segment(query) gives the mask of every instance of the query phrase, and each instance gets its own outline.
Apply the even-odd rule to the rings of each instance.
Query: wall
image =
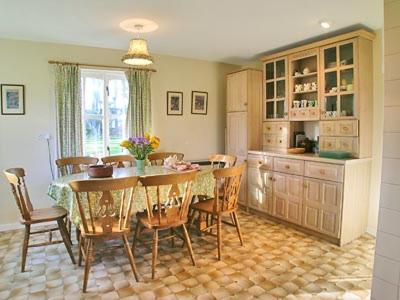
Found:
[[[400,76],[400,0],[387,0],[385,3],[385,26],[384,37],[385,43],[384,54],[384,74],[385,84],[383,147],[382,176],[381,185],[381,197],[379,205],[379,217],[372,290],[372,299],[381,300],[390,300],[399,299],[400,277],[400,203],[399,199],[400,191]]]
[[[52,69],[48,63],[49,59],[86,63],[122,66],[120,59],[124,51],[67,45],[8,40],[0,40],[0,83],[11,83],[24,84],[26,95],[26,116],[0,116],[0,170],[10,167],[21,166],[26,168],[31,197],[37,207],[50,206],[51,200],[45,195],[51,178],[48,163],[46,142],[38,139],[40,134],[49,132],[53,138],[55,134],[55,106],[53,94],[53,82]],[[160,136],[162,145],[160,149],[184,152],[189,159],[206,158],[209,154],[224,151],[225,97],[225,74],[239,68],[239,66],[160,55],[154,55],[156,71],[152,79],[153,133]],[[9,187],[0,174],[0,224],[16,223],[19,218]],[[166,90],[180,91],[184,93],[183,116],[166,116]],[[208,116],[190,114],[191,90],[208,91]],[[53,160],[55,157],[55,140],[52,138]]]
[[[374,92],[373,111],[373,116],[372,151],[371,176],[368,222],[367,231],[376,237],[380,195],[382,160],[382,151],[383,129],[383,115],[384,89],[383,66],[383,39],[382,30],[375,31],[376,36],[373,42],[373,88]]]

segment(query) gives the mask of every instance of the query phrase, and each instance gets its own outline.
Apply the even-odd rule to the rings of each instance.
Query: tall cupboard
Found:
[[[238,164],[243,163],[247,157],[247,151],[250,149],[261,149],[262,142],[260,138],[261,134],[262,118],[261,112],[262,102],[262,71],[251,69],[250,68],[227,74],[227,99],[226,108],[227,112],[226,129],[226,142],[225,149],[227,154],[236,155]],[[241,192],[239,198],[239,203],[246,204],[246,180],[244,180],[241,187]]]

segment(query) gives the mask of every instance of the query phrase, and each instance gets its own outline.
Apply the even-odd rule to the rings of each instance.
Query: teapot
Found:
[[[170,156],[166,158],[165,158],[164,162],[164,166],[168,166],[169,167],[175,165],[178,160],[177,156],[175,155],[171,156]]]

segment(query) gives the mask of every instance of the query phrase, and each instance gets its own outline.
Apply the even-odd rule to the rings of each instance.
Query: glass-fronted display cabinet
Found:
[[[323,88],[322,92],[323,96],[323,105],[321,109],[321,119],[341,119],[356,118],[356,102],[355,69],[356,62],[355,59],[355,40],[351,40],[324,47],[321,50],[321,54],[323,61],[323,71],[322,78]]]
[[[283,120],[288,118],[287,109],[287,59],[285,58],[281,58],[274,60],[265,62],[264,67],[264,75],[265,73],[264,84],[265,91],[264,93],[265,97],[264,102],[264,110],[263,117],[264,121],[279,120]]]

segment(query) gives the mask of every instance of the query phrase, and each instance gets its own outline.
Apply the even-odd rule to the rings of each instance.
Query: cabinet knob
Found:
[[[328,147],[331,147],[333,145],[331,143],[327,143]]]
[[[343,131],[348,131],[349,129],[349,128],[345,126],[341,129],[343,129]]]
[[[321,175],[325,175],[326,174],[325,170],[321,169],[320,168],[319,172]]]
[[[308,189],[306,188],[308,188],[308,184],[306,183],[303,184],[304,188]]]
[[[273,181],[273,177],[271,176],[267,178],[271,181]]]
[[[285,165],[286,170],[287,169],[290,169],[290,166],[289,165]]]

